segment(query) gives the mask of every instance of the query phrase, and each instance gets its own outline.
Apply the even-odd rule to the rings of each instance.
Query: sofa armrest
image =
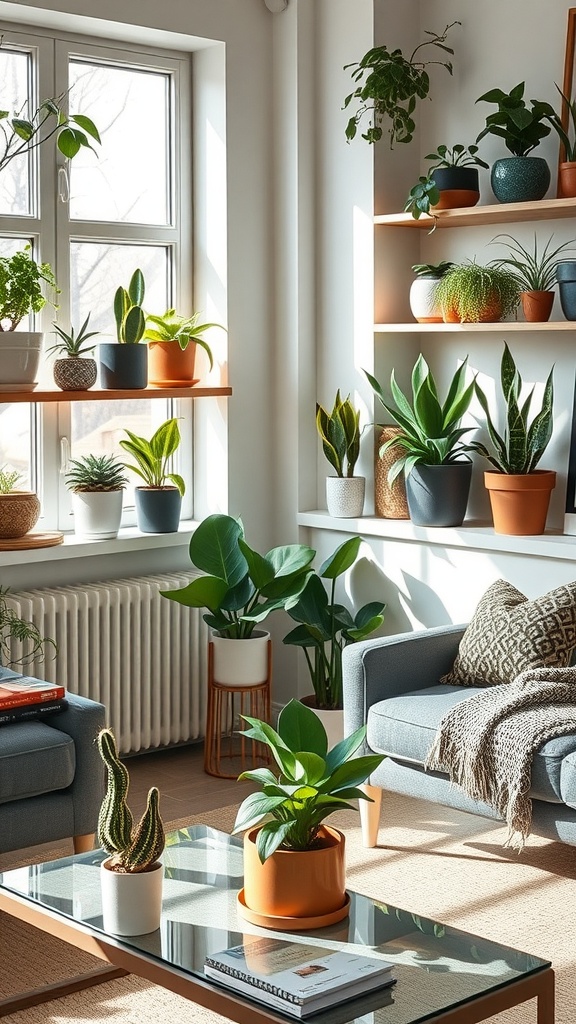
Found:
[[[74,779],[70,788],[70,792],[74,799],[75,835],[84,835],[95,830],[98,810],[104,794],[105,768],[97,747],[96,738],[99,732],[106,724],[106,709],[101,703],[67,692],[66,697],[68,705],[62,712],[48,716],[43,720],[44,724],[67,734],[74,740],[76,763]]]
[[[440,676],[448,672],[454,662],[465,625],[447,625],[424,630],[376,638],[348,645],[343,652],[343,684],[344,736],[348,735],[366,724],[369,709],[373,704],[386,698],[437,684]]]

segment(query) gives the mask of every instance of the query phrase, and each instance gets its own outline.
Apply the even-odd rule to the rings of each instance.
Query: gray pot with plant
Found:
[[[122,439],[120,443],[121,447],[133,457],[134,463],[125,463],[125,467],[139,476],[146,484],[135,489],[135,499],[138,528],[144,533],[173,533],[178,531],[180,518],[182,497],[185,492],[185,483],[181,475],[169,471],[169,461],[176,451],[181,439],[177,418],[175,417],[164,422],[149,440],[139,436],[126,429],[128,440]]]
[[[493,261],[493,266],[509,268],[517,278],[520,289],[520,298],[526,322],[543,322],[548,321],[552,310],[555,294],[553,286],[556,281],[560,253],[575,248],[569,243],[565,243],[550,251],[553,235],[548,240],[541,253],[539,252],[536,234],[534,234],[533,248],[529,250],[509,234],[503,233],[492,238],[492,243],[508,245],[510,255]]]
[[[42,292],[46,285],[57,294],[59,290],[49,263],[36,263],[31,254],[31,245],[26,245],[24,249],[9,256],[0,257],[0,390],[31,390],[36,386],[43,336],[41,332],[19,330],[19,326],[25,318],[40,312],[48,300]]]
[[[445,273],[438,283],[435,294],[442,311],[443,320],[448,323],[456,323],[497,322],[508,317],[515,312],[520,300],[520,286],[516,275],[503,267],[483,266],[471,261],[461,264],[456,264]]]
[[[316,425],[322,444],[324,454],[329,463],[336,470],[336,476],[327,476],[326,481],[326,494],[328,513],[336,518],[357,518],[362,515],[365,495],[365,477],[354,477],[354,469],[359,456],[360,442],[359,411],[355,410],[350,400],[350,396],[342,400],[338,389],[332,410],[329,412],[318,403],[316,407]]]
[[[144,277],[140,269],[136,269],[131,278],[128,289],[121,286],[117,289],[114,299],[114,312],[117,334],[117,343],[101,343],[99,347],[100,369],[100,384],[103,389],[118,390],[140,390],[146,388],[148,381],[148,350],[146,345],[138,344],[143,338],[146,326],[146,317],[142,307],[145,291]]]
[[[497,111],[487,116],[485,126],[476,139],[477,143],[489,133],[502,139],[512,156],[499,159],[493,164],[491,172],[491,187],[499,202],[507,203],[540,200],[546,195],[550,182],[550,169],[545,159],[529,155],[551,131],[550,125],[544,122],[549,118],[550,105],[544,101],[532,100],[529,108],[524,99],[525,83],[521,82],[507,93],[498,88],[487,91],[476,102],[483,101],[497,105]]]
[[[86,353],[93,351],[96,345],[86,345],[89,339],[96,336],[99,332],[87,330],[90,317],[89,313],[77,334],[73,326],[68,333],[56,323],[52,325],[60,340],[47,350],[47,354],[56,353],[64,353],[64,358],[55,360],[53,368],[54,380],[58,387],[63,390],[86,390],[93,386],[97,377],[97,364],[94,358],[86,357]]]
[[[71,492],[75,533],[80,536],[95,539],[114,539],[118,534],[122,513],[123,490],[128,481],[122,465],[112,455],[89,455],[70,461],[71,468],[66,475],[66,483]]]
[[[460,143],[450,148],[445,145],[438,146],[437,151],[428,155],[424,158],[433,162],[429,174],[436,184],[440,194],[436,209],[462,208],[476,205],[480,197],[478,167],[488,169],[488,164],[477,156],[479,146],[473,145],[466,147]]]
[[[450,383],[445,401],[440,403],[436,382],[424,358],[420,354],[412,371],[412,401],[400,390],[392,370],[390,385],[393,405],[389,403],[378,381],[365,370],[366,375],[378,399],[402,430],[401,434],[384,444],[384,451],[393,443],[405,450],[389,470],[388,477],[391,486],[403,471],[405,477],[407,502],[411,520],[417,526],[460,526],[465,516],[471,480],[472,464],[467,456],[470,446],[462,442],[462,437],[472,428],[464,428],[460,425],[474,394],[474,381],[466,385],[467,358],[457,369]]]

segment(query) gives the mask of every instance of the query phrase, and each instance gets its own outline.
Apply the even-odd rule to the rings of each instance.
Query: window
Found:
[[[51,321],[78,327],[90,313],[90,329],[101,332],[101,341],[115,338],[113,299],[117,286],[127,286],[134,269],[141,268],[146,282],[145,309],[161,313],[172,304],[192,312],[191,230],[189,57],[175,53],[106,45],[95,40],[52,36],[42,31],[32,35],[4,26],[0,57],[3,102],[12,111],[35,111],[42,100],[66,94],[69,111],[89,116],[97,125],[103,141],[96,154],[85,148],[68,162],[50,141],[14,159],[0,174],[0,254],[9,254],[31,243],[35,258],[51,263],[60,289],[56,311],[48,304],[31,327],[45,332],[45,349],[52,345]],[[21,472],[23,481],[39,489],[44,528],[72,529],[71,504],[64,480],[67,460],[90,452],[124,454],[118,443],[127,428],[148,437],[168,416],[179,415],[184,438],[173,467],[187,482],[182,516],[192,516],[192,401],[155,399],[68,403],[64,397],[56,406],[0,404],[0,465],[8,464]],[[134,522],[133,480],[125,495],[125,526]],[[52,386],[51,364],[45,356],[40,384]]]

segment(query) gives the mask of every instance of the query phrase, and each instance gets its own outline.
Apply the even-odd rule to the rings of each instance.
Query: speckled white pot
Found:
[[[336,518],[356,518],[361,516],[363,511],[365,491],[365,477],[338,477],[328,476],[326,480],[326,491],[327,507],[329,515]]]

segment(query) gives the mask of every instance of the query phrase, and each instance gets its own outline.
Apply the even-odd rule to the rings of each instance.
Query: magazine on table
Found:
[[[48,700],[38,703],[26,703],[16,707],[5,709],[0,705],[0,725],[10,724],[16,722],[28,721],[32,719],[39,719],[49,715],[61,712],[69,705],[66,699],[53,700]]]
[[[0,710],[27,704],[36,704],[44,701],[61,699],[65,697],[65,688],[61,685],[49,683],[32,677],[0,678]]]
[[[305,1017],[325,1008],[392,984],[395,980],[391,972],[392,965],[383,959],[361,955],[342,948],[332,949],[319,946],[255,936],[247,939],[243,944],[208,956],[203,969],[207,977],[233,989],[296,1017]]]

